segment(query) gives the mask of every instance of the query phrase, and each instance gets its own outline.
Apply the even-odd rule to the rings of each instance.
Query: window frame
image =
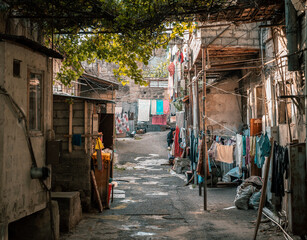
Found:
[[[44,87],[44,71],[38,70],[34,68],[28,68],[27,75],[27,123],[29,131],[31,136],[42,136],[44,132]],[[30,78],[31,74],[37,74],[41,75],[40,88],[40,129],[30,129]]]

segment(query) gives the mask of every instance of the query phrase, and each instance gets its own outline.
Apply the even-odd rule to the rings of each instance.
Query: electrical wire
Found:
[[[207,116],[203,115],[203,119],[204,118],[210,119],[209,120],[214,122],[225,129],[235,134],[238,134],[236,132],[231,129],[226,127],[217,121]]]

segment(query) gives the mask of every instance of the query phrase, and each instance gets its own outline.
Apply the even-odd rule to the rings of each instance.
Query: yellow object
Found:
[[[95,149],[97,150],[101,149],[100,150],[104,148],[104,146],[99,137],[98,139],[97,137],[96,142]]]
[[[101,156],[102,154],[102,159],[107,160],[109,160],[110,162],[111,158],[111,153],[102,153]]]

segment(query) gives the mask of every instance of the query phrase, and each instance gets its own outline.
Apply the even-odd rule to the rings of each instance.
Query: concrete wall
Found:
[[[234,135],[234,133],[227,130],[219,125],[220,124],[230,129],[235,132],[237,132],[243,124],[241,114],[241,97],[231,94],[236,92],[235,90],[239,85],[237,81],[238,77],[234,76],[233,77],[226,79],[222,81],[218,84],[214,85],[215,88],[211,87],[209,93],[207,93],[207,103],[206,101],[207,111],[206,109],[207,116],[214,120],[207,119],[207,126],[210,131],[213,131],[213,135]],[[215,123],[218,122],[219,124]]]
[[[45,191],[42,188],[38,180],[32,180],[30,176],[30,171],[32,163],[21,122],[19,123],[11,108],[9,103],[4,95],[0,95],[0,151],[0,221],[11,222],[40,210],[46,207],[47,196]],[[28,116],[28,82],[27,75],[30,68],[36,71],[41,71],[43,75],[43,102],[42,131],[30,135],[32,141],[34,152],[38,167],[45,166],[45,144],[47,137],[47,132],[51,129],[52,113],[52,84],[50,72],[51,70],[50,63],[47,57],[15,44],[2,41],[0,45],[0,85],[5,88],[8,92]],[[13,59],[17,59],[21,61],[21,77],[13,77]]]

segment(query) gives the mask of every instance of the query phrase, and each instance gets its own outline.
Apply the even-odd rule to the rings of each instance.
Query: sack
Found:
[[[261,191],[257,192],[254,192],[250,198],[249,201],[249,207],[255,209],[256,211],[259,207],[260,199],[261,195]]]
[[[237,193],[234,201],[235,205],[238,209],[248,210],[249,206],[249,200],[251,196],[255,191],[256,188],[254,186],[250,185],[246,186],[246,184],[241,184],[237,189]]]

